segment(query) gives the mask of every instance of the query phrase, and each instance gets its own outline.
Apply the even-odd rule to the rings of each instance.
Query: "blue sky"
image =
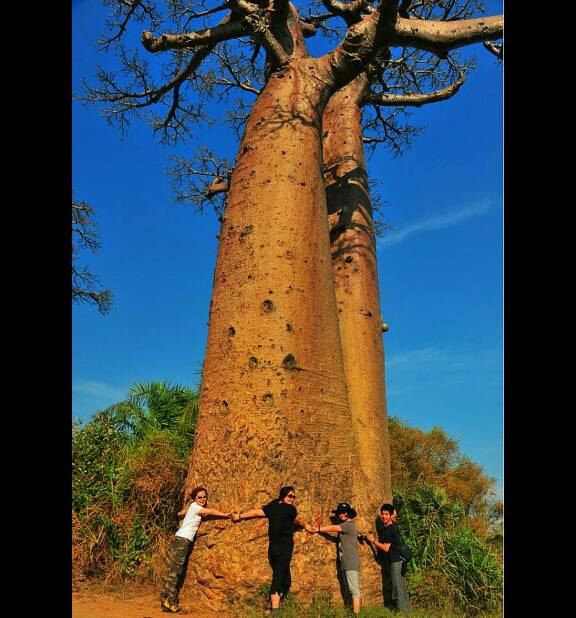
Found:
[[[414,110],[410,121],[427,128],[402,157],[394,158],[384,149],[369,159],[369,174],[380,181],[379,191],[387,203],[383,215],[395,228],[377,242],[382,312],[391,329],[384,335],[388,413],[426,431],[437,424],[458,441],[462,451],[495,477],[500,495],[503,482],[503,215],[502,70],[480,45],[469,51],[479,64],[454,99]],[[96,254],[81,256],[115,295],[113,310],[105,317],[88,305],[73,305],[72,341],[73,365],[72,417],[85,417],[125,397],[128,387],[136,381],[163,380],[194,386],[203,356],[219,225],[213,213],[202,215],[174,203],[166,171],[172,149],[156,144],[149,128],[135,122],[122,142],[117,129],[107,126],[97,110],[74,101],[72,121],[73,173],[74,196],[93,205],[103,246]],[[72,89],[78,92],[80,76],[92,76],[96,62],[103,62],[93,43],[103,31],[102,11],[94,0],[74,0],[72,12]],[[234,160],[237,148],[229,133],[216,128],[206,136],[222,155]],[[489,14],[501,12],[502,2],[486,2]],[[198,140],[176,150],[181,156],[193,151]]]

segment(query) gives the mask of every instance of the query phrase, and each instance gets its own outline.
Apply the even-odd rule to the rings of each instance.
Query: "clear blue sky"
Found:
[[[425,133],[416,139],[413,148],[397,159],[382,149],[369,160],[370,176],[381,180],[380,193],[390,206],[384,209],[384,216],[396,229],[378,242],[378,252],[382,313],[391,330],[384,335],[388,412],[425,431],[437,425],[458,441],[462,451],[497,479],[498,493],[503,491],[503,198],[502,71],[494,57],[477,44],[471,52],[479,64],[454,99],[414,110],[410,121],[426,127]],[[81,256],[115,296],[112,312],[104,317],[89,305],[73,305],[73,417],[86,417],[125,397],[128,387],[136,381],[163,380],[195,386],[204,351],[219,224],[212,213],[201,214],[174,204],[166,170],[171,149],[156,144],[149,128],[134,122],[124,142],[116,129],[106,126],[97,109],[73,103],[72,131],[74,196],[93,205],[103,246],[96,254]],[[80,76],[92,76],[96,62],[104,63],[93,43],[103,31],[102,10],[94,0],[73,0],[72,78],[74,91],[78,91]],[[229,133],[217,129],[203,135],[225,156],[234,160],[237,148]],[[489,15],[502,11],[502,1],[486,2]],[[177,149],[183,156],[201,141]]]

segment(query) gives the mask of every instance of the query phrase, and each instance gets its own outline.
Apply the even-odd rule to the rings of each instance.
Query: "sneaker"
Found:
[[[161,609],[165,612],[174,613],[176,613],[180,611],[179,605],[178,607],[177,603],[173,603],[167,598],[166,598],[162,601],[161,605]]]

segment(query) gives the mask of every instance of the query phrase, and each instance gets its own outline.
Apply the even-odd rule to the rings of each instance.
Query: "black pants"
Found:
[[[277,544],[269,546],[268,553],[268,560],[273,572],[272,582],[270,590],[270,594],[281,594],[286,595],[290,588],[291,584],[290,564],[292,556],[293,544]]]

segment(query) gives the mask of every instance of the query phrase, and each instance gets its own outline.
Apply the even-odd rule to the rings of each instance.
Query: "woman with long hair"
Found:
[[[267,517],[268,521],[268,535],[269,539],[268,556],[269,563],[272,569],[272,581],[270,589],[270,609],[274,613],[279,611],[280,598],[288,593],[291,583],[290,564],[294,545],[293,536],[295,524],[310,532],[315,531],[312,527],[301,520],[294,505],[296,497],[294,486],[286,486],[281,488],[277,499],[273,500],[261,508],[257,508],[239,513],[234,511],[230,517],[234,523],[247,519]]]
[[[161,607],[164,612],[175,613],[179,611],[178,600],[179,590],[182,584],[186,562],[191,550],[196,533],[203,518],[210,516],[218,518],[230,518],[231,512],[226,513],[206,507],[208,499],[208,491],[203,487],[195,487],[190,494],[190,503],[177,513],[179,517],[185,517],[176,533],[172,546],[172,557],[161,595]]]

